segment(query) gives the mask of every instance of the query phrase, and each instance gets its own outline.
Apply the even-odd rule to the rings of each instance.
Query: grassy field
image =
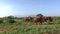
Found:
[[[60,17],[54,17],[54,18],[53,22],[48,22],[50,21],[45,22],[41,25],[37,25],[33,22],[24,22],[21,18],[17,19],[13,19],[17,22],[13,23],[9,23],[8,20],[9,19],[4,18],[3,20],[4,22],[0,24],[0,34],[60,34]]]

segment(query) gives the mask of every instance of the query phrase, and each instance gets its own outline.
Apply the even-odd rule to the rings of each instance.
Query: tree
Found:
[[[15,18],[13,17],[15,16],[9,16],[6,18],[11,19]]]
[[[42,14],[38,14],[35,16],[43,17],[43,15]]]

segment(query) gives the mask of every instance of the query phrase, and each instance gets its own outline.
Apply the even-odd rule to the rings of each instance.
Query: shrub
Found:
[[[3,23],[3,19],[1,17],[0,19],[0,23]]]
[[[8,22],[11,23],[15,23],[15,20],[13,19],[9,19]]]

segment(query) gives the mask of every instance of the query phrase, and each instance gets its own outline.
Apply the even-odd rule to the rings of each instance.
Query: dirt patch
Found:
[[[3,32],[12,32],[14,30],[12,29],[8,29],[0,28],[0,33]]]

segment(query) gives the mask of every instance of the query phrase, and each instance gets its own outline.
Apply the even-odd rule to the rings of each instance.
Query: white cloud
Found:
[[[0,17],[2,17],[10,15],[12,11],[12,7],[10,6],[0,6]]]

